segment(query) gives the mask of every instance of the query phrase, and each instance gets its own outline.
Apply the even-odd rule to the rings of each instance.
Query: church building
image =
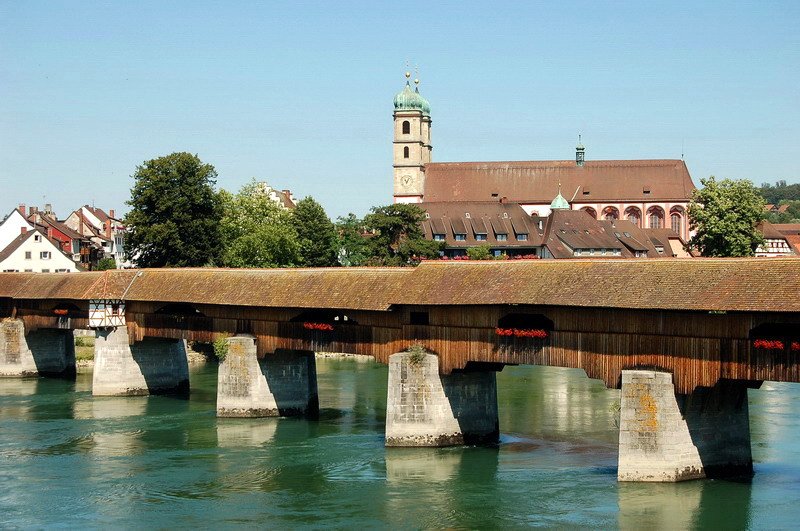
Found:
[[[585,147],[578,141],[574,160],[493,162],[432,162],[431,127],[431,110],[429,102],[420,94],[417,79],[413,90],[406,72],[406,86],[394,97],[394,203],[418,203],[499,202],[518,203],[529,216],[545,217],[550,214],[550,204],[559,193],[563,194],[571,210],[583,210],[598,220],[627,220],[641,228],[673,229],[684,241],[690,239],[687,212],[694,185],[684,161],[679,159],[587,161]]]

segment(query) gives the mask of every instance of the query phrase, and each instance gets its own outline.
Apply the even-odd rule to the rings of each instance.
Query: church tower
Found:
[[[406,72],[406,87],[394,97],[394,140],[393,145],[394,203],[414,203],[421,202],[424,194],[425,173],[425,164],[431,161],[430,128],[431,130],[430,105],[418,92],[419,79],[414,79],[415,89],[411,89],[409,78],[411,73]]]

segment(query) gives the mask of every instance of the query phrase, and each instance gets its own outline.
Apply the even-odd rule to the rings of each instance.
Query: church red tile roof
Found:
[[[568,201],[591,203],[601,201],[686,201],[695,188],[685,164],[682,160],[625,160],[587,161],[583,167],[571,160],[553,161],[431,163],[425,164],[425,193],[424,198],[426,202],[449,201],[490,201],[505,197],[511,202],[528,203],[549,203],[558,193],[558,184],[562,184],[562,193]]]

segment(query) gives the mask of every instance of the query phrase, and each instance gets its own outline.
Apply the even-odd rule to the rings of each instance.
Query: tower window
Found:
[[[407,146],[403,148],[404,150],[404,158],[409,158],[409,146],[408,148]]]
[[[410,134],[410,122],[408,121],[403,121],[402,126],[402,133],[405,134]]]

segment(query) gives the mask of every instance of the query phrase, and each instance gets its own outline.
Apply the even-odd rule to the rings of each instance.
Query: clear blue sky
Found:
[[[4,214],[19,203],[52,203],[60,216],[84,202],[124,211],[137,163],[176,151],[191,151],[218,169],[218,186],[234,191],[253,177],[319,200],[332,217],[391,202],[392,97],[403,87],[406,60],[419,65],[420,90],[432,105],[434,161],[572,159],[578,131],[582,133],[588,159],[680,158],[683,143],[686,162],[696,183],[708,175],[766,181],[800,182],[797,158],[800,143],[800,2],[480,2],[282,2],[186,1],[124,2],[0,0],[0,211]]]

